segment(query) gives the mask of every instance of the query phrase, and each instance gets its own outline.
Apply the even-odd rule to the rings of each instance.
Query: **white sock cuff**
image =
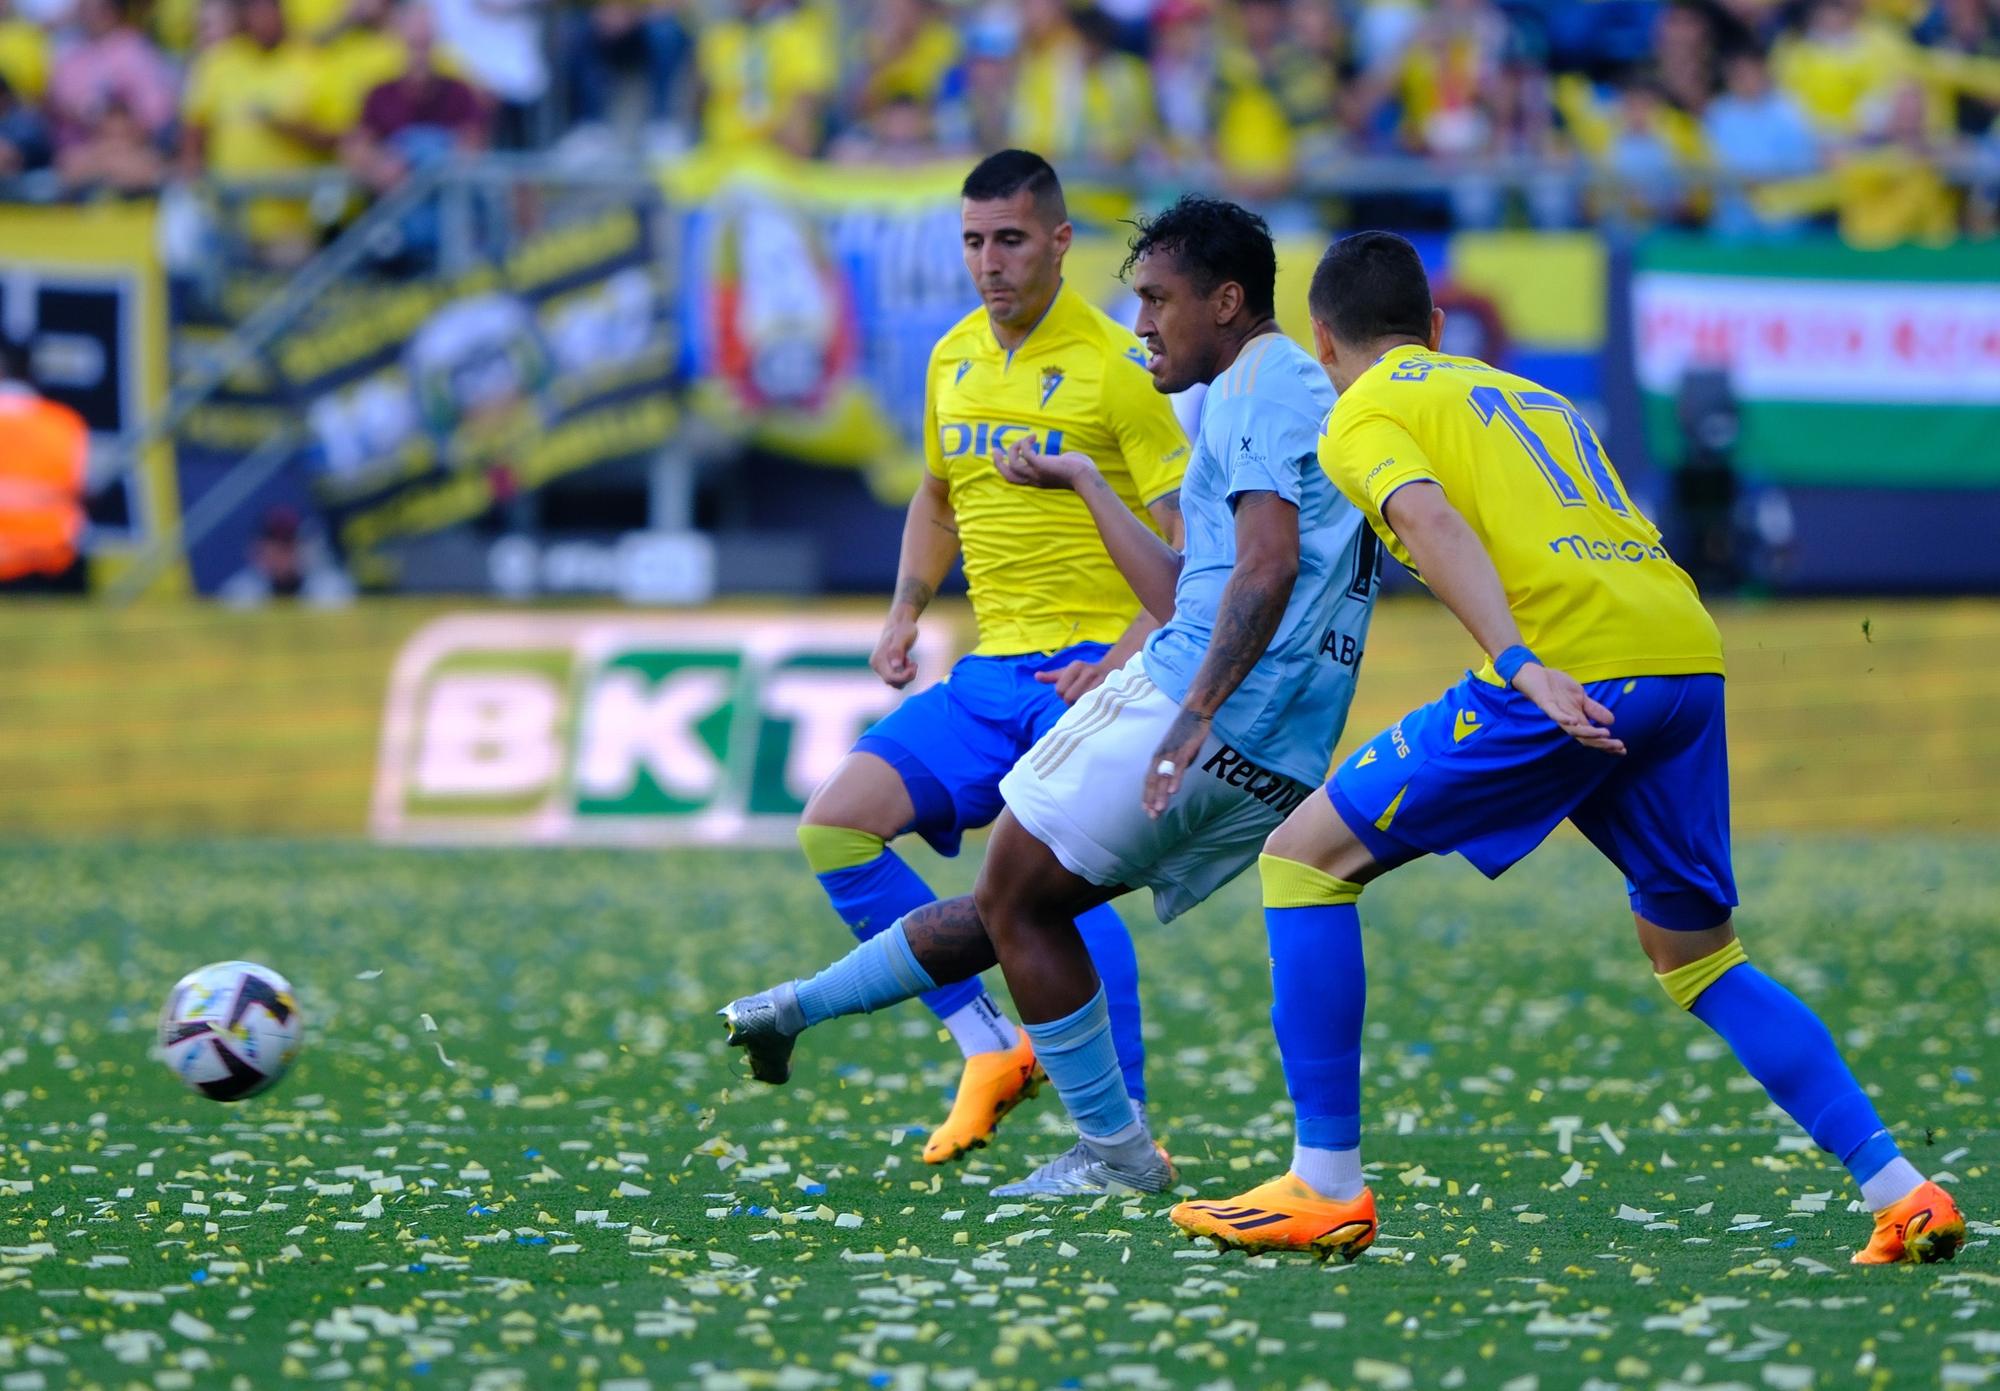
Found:
[[[1359,1149],[1341,1150],[1321,1149],[1296,1143],[1291,1172],[1321,1197],[1341,1201],[1358,1197],[1365,1187]]]
[[[982,993],[941,1020],[967,1058],[985,1053],[1013,1049],[1019,1041],[1019,1029],[987,992]]]
[[[1872,1212],[1888,1207],[1907,1196],[1924,1181],[1924,1175],[1905,1158],[1899,1155],[1868,1180],[1860,1185],[1863,1203]]]

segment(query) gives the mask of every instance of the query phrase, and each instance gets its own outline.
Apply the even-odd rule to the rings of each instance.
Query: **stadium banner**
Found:
[[[153,207],[145,203],[114,203],[75,207],[0,206],[0,334],[24,345],[40,391],[80,413],[92,434],[92,498],[87,546],[92,587],[103,588],[178,521],[180,511],[172,445],[162,440],[142,452],[133,469],[113,482],[103,479],[96,456],[162,406],[168,393],[167,286],[157,257]],[[187,568],[174,564],[151,587],[154,595],[186,591]]]
[[[260,509],[282,502],[316,509],[354,576],[363,586],[390,587],[397,582],[394,542],[479,517],[514,496],[586,467],[656,451],[678,428],[677,348],[657,238],[657,206],[622,206],[544,231],[503,258],[454,276],[338,286],[223,395],[191,418],[186,429],[192,496],[265,438],[276,412],[305,421],[307,439],[292,468],[193,558],[198,581],[209,592],[239,567]]]
[[[399,843],[682,844],[789,844],[806,799],[868,727],[902,700],[868,668],[880,623],[866,617],[549,615],[454,616],[428,624],[405,644],[391,676],[370,819],[375,838]],[[956,650],[949,623],[928,624],[912,653],[920,671],[911,689],[922,689],[944,675]]]
[[[935,340],[978,304],[963,265],[958,232],[963,161],[906,168],[800,162],[770,153],[709,153],[677,163],[661,176],[676,218],[680,327],[691,406],[712,423],[760,448],[812,462],[863,469],[878,498],[900,504],[914,491],[920,472],[924,374]],[[1451,316],[1449,350],[1496,357],[1587,404],[1598,397],[1605,300],[1605,245],[1595,234],[1497,232],[1416,238]],[[1124,220],[1144,210],[1129,194],[1084,186],[1067,190],[1077,232],[1065,265],[1066,282],[1123,322],[1131,322],[1136,306],[1119,277],[1131,229]],[[1319,232],[1285,229],[1278,234],[1278,313],[1285,331],[1310,346],[1305,292],[1327,238]]]
[[[1738,458],[1762,480],[1793,485],[1986,488],[2000,484],[2000,453],[1991,440],[2000,412],[2000,247],[1981,244],[1862,252],[1831,241],[1740,247],[1683,237],[1656,237],[1637,248],[1631,286],[1633,353],[1653,458],[1663,467],[1676,467],[1685,448],[1675,414],[1675,396],[1689,368],[1722,367],[1743,407]]]
[[[749,699],[730,705],[727,775],[734,780],[753,746],[749,778],[764,778],[757,806],[793,805],[864,718],[898,698],[861,669],[881,618],[877,602],[713,609],[658,619],[604,611],[535,611],[396,597],[327,610],[278,605],[244,611],[207,603],[0,605],[0,647],[10,658],[0,710],[0,834],[43,840],[128,836],[350,838],[393,827],[398,839],[530,839],[507,795],[534,809],[562,806],[560,794],[537,784],[520,794],[478,786],[424,803],[411,776],[429,733],[426,669],[521,674],[545,683],[524,708],[497,702],[491,715],[511,745],[476,757],[539,760],[554,784],[577,764],[575,731],[553,745],[505,730],[532,729],[552,702],[560,716],[593,699],[602,663],[581,660],[579,630],[628,634],[643,653],[708,652]],[[2000,613],[1990,601],[1870,600],[1865,635],[1852,600],[1714,605],[1731,659],[1733,823],[1740,835],[1880,831],[1957,835],[2000,831],[2000,725],[1984,718],[2000,688]],[[1430,597],[1385,598],[1337,759],[1434,694],[1469,641],[1451,614]],[[969,608],[942,598],[926,615],[919,691],[972,636]],[[850,713],[811,724],[800,746],[795,698],[831,687]],[[385,760],[385,713],[404,756]],[[670,733],[672,705],[641,700]],[[751,828],[760,841],[790,834],[761,819]],[[479,835],[432,826],[437,818],[473,823]],[[749,672],[736,662],[754,633],[758,653]],[[772,691],[766,675],[816,677]],[[613,839],[602,818],[577,833]],[[634,829],[657,841],[666,833],[641,821]]]

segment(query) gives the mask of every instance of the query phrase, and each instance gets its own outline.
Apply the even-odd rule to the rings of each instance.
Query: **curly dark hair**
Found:
[[[1170,254],[1201,295],[1210,294],[1220,285],[1232,281],[1242,286],[1247,311],[1260,318],[1274,313],[1276,256],[1270,229],[1264,218],[1234,202],[1188,193],[1153,217],[1138,219],[1120,275],[1128,278],[1141,257],[1155,253]]]

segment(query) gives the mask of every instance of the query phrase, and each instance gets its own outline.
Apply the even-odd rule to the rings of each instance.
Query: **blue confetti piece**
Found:
[[[474,1202],[467,1210],[468,1215],[492,1215],[499,1209]]]
[[[808,1195],[822,1195],[826,1193],[827,1189],[824,1183],[812,1182],[805,1185],[802,1191]]]
[[[205,1268],[192,1272],[190,1278],[193,1282],[198,1284],[205,1283],[209,1277],[209,1273]]]
[[[526,1245],[548,1245],[547,1238],[539,1235],[532,1236],[516,1236],[517,1244]]]
[[[868,1379],[869,1385],[873,1387],[885,1387],[890,1384],[891,1378],[887,1373],[877,1372],[870,1375]]]
[[[411,1263],[407,1268],[410,1273],[427,1273],[428,1268],[422,1261]]]
[[[528,1148],[523,1151],[524,1157],[531,1159],[537,1159],[541,1157],[541,1151],[537,1148]]]
[[[1971,1069],[1962,1066],[1953,1068],[1951,1075],[1954,1081],[1963,1084],[1973,1083],[1976,1079],[1976,1075]]]
[[[410,1369],[413,1374],[420,1375],[428,1375],[432,1368],[431,1363],[427,1361],[420,1361],[412,1364]]]
[[[1789,1249],[1793,1247],[1797,1244],[1798,1238],[1795,1236],[1789,1236],[1773,1243],[1773,1249]]]

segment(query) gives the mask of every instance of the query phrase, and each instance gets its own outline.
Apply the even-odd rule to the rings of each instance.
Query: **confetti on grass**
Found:
[[[993,1145],[942,1171],[918,1155],[959,1071],[922,1010],[889,1011],[814,1031],[783,1090],[746,1082],[713,1025],[717,1002],[842,947],[816,888],[786,856],[391,851],[357,846],[0,847],[0,892],[19,910],[0,1002],[0,1306],[34,1310],[0,1327],[0,1387],[297,1385],[741,1389],[935,1386],[940,1391],[1296,1385],[1549,1391],[1566,1386],[2000,1384],[2000,1279],[1992,1274],[1999,1037],[1985,1027],[2000,951],[1984,909],[1985,848],[1877,840],[1864,853],[1745,847],[1738,873],[1758,885],[1759,957],[1821,1008],[1902,1134],[1931,1130],[1975,1220],[1975,1243],[1949,1268],[1871,1273],[1845,1264],[1866,1226],[1843,1173],[1744,1088],[1727,1056],[1690,1054],[1699,1025],[1637,993],[1624,947],[1593,953],[1618,886],[1588,854],[1556,843],[1494,885],[1452,863],[1417,865],[1377,907],[1363,1106],[1384,1238],[1355,1266],[1190,1248],[1164,1221],[1171,1197],[999,1204],[986,1193],[1069,1143],[1048,1093],[1010,1116]],[[1153,1112],[1192,1193],[1224,1197],[1285,1168],[1291,1114],[1271,1040],[1256,885],[1238,883],[1147,969]],[[202,1102],[144,1057],[144,1020],[193,943],[270,959],[300,985],[316,1030],[284,1086],[232,1108]],[[1871,967],[1876,952],[1907,941],[1964,965],[1918,995]],[[962,888],[971,858],[938,868],[940,889]],[[353,959],[398,963],[362,980]]]

